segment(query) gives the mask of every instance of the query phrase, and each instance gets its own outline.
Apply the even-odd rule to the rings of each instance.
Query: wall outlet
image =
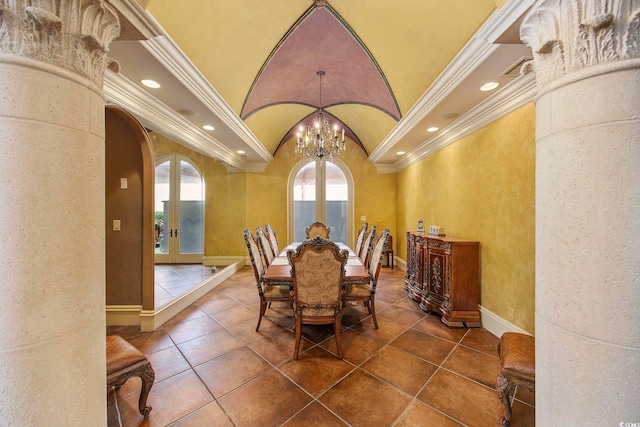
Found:
[[[361,216],[360,219],[363,223],[364,222],[366,221],[366,216]]]

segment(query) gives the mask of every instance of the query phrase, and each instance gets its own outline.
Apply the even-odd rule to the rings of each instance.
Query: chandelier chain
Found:
[[[303,155],[313,160],[318,159],[322,160],[326,159],[331,160],[342,152],[346,150],[346,142],[344,138],[344,128],[342,131],[341,138],[339,137],[337,124],[332,128],[328,119],[323,115],[322,92],[322,78],[326,73],[323,71],[318,71],[319,81],[319,102],[318,115],[307,125],[306,130],[302,125],[297,135],[297,139],[295,152]]]

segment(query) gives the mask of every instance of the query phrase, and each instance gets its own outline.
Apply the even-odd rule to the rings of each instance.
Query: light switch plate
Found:
[[[120,178],[120,183],[121,189],[127,189],[128,187],[128,180],[125,176],[125,178]]]
[[[361,215],[360,220],[364,222],[365,220],[366,222],[366,216],[362,216]]]
[[[113,220],[113,231],[120,231],[121,229],[121,221],[119,220]]]

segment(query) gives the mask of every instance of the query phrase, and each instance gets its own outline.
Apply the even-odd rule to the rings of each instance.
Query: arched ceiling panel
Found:
[[[331,107],[329,111],[339,117],[349,117],[350,129],[357,137],[363,148],[363,150],[368,156],[377,146],[378,142],[386,136],[393,128],[396,124],[395,120],[386,114],[377,109],[360,105],[339,105],[341,106]]]
[[[230,0],[189,0],[185,2],[177,2],[173,0],[151,0],[148,9],[155,18],[170,35],[233,110],[239,115],[252,83],[270,53],[290,27],[310,7],[307,1],[274,0],[250,0],[246,1]]]
[[[243,108],[241,117],[245,118],[264,106],[282,103],[299,103],[319,108],[334,105],[352,103],[375,106],[397,119],[400,118],[398,108],[381,72],[363,47],[336,16],[332,14],[329,7],[315,7],[300,20],[273,53],[257,78]],[[322,79],[322,105],[320,105],[320,82],[316,73],[321,70],[327,72]]]
[[[284,135],[294,124],[299,122],[315,110],[311,108],[303,105],[283,105],[281,104],[262,109],[253,114],[244,121],[251,129],[255,129],[254,133],[270,153],[274,155]]]
[[[503,46],[522,46],[517,38],[498,40],[496,30],[513,32],[519,18],[533,0],[400,0],[392,2],[385,0],[214,0],[191,0],[184,2],[169,0],[138,0],[144,5],[148,3],[149,19],[162,28],[161,37],[139,45],[152,47],[148,50],[204,102],[202,108],[189,108],[186,100],[176,91],[163,92],[159,98],[177,112],[191,109],[199,114],[180,118],[175,122],[192,121],[198,134],[207,114],[217,115],[216,129],[206,135],[229,148],[231,156],[239,149],[247,150],[247,169],[266,161],[305,119],[321,107],[343,125],[348,139],[358,141],[376,164],[397,163],[394,156],[398,149],[409,152],[417,146],[428,142],[423,129],[440,120],[443,113],[464,113],[491,94],[476,95],[478,78],[488,76],[506,87],[508,82],[520,78],[513,74],[500,74],[526,58],[526,53],[509,53]],[[134,80],[114,79],[127,89],[136,85],[142,76],[152,75],[153,63],[141,57],[139,67],[123,67],[122,74]],[[210,86],[203,85],[197,80],[183,79],[182,68],[196,71]],[[319,92],[318,70],[327,72],[322,79],[322,103]],[[493,61],[494,49],[505,60]],[[171,46],[167,47],[165,38],[171,38]],[[165,85],[161,90],[168,91],[172,85]],[[226,132],[236,132],[231,139]]]

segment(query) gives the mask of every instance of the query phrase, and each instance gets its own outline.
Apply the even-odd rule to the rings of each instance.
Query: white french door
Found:
[[[156,232],[155,263],[198,263],[202,261],[204,246],[204,184],[201,174],[194,164],[185,156],[173,154],[159,157],[156,161],[155,176],[155,200]]]
[[[316,221],[322,222],[331,228],[330,239],[352,245],[353,203],[353,181],[349,172],[345,165],[334,158],[334,162],[326,161],[317,161],[313,162],[303,161],[299,162],[294,169],[290,181],[290,235],[293,236],[293,241],[301,241],[306,238],[305,227]]]

